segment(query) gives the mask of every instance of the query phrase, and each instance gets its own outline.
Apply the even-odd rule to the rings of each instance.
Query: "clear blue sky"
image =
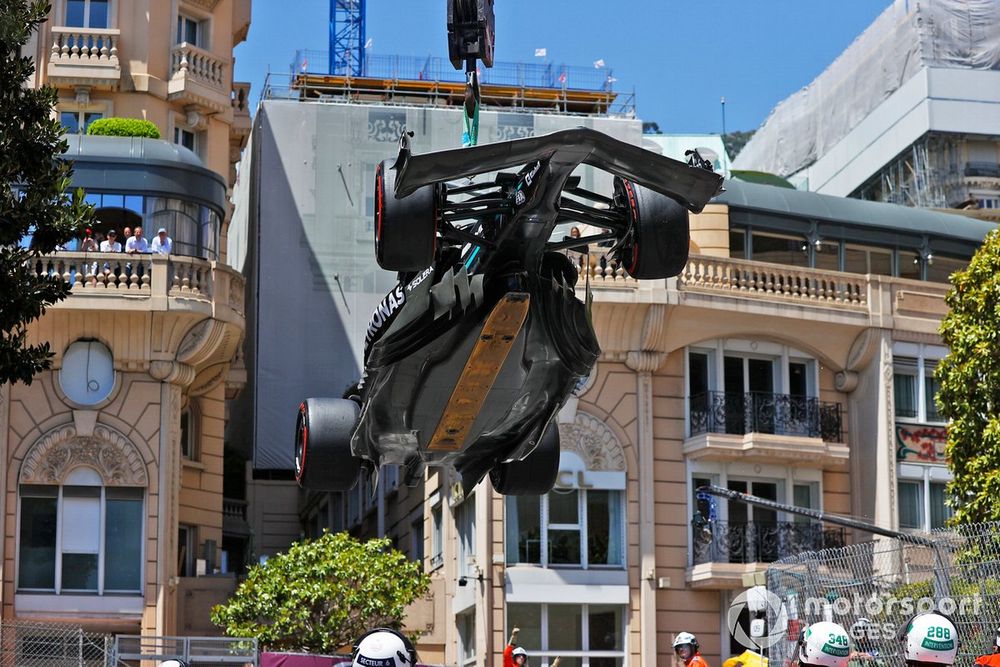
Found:
[[[497,23],[496,60],[542,62],[534,57],[535,48],[547,48],[549,62],[588,66],[602,58],[613,71],[618,91],[635,91],[639,117],[658,122],[663,131],[673,133],[721,132],[720,97],[726,97],[726,130],[750,130],[759,126],[778,102],[805,85],[821,72],[890,4],[890,0],[698,0],[494,0]],[[329,0],[253,0],[252,22],[248,40],[236,49],[235,80],[252,81],[252,98],[256,102],[268,71],[288,73],[296,48],[327,50]],[[369,53],[447,57],[445,0],[367,0],[367,35],[374,42]]]

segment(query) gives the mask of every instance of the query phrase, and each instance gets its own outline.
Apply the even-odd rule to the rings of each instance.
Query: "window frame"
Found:
[[[431,527],[431,546],[429,560],[428,564],[431,571],[443,567],[443,507],[442,503],[439,499],[436,503],[432,503],[430,515]]]
[[[731,391],[725,385],[725,357],[738,357],[742,359],[744,388],[742,393],[749,393],[750,372],[749,360],[771,361],[772,393],[776,395],[791,395],[791,364],[803,364],[806,368],[806,399],[822,400],[821,394],[820,362],[805,352],[793,347],[767,341],[744,339],[710,339],[684,348],[684,408],[685,438],[692,438],[691,412],[692,404],[691,382],[692,374],[691,354],[707,356],[707,393]]]
[[[695,482],[695,478],[708,479],[714,485],[728,488],[730,480],[737,481],[747,481],[778,482],[778,494],[779,502],[785,502],[785,498],[792,498],[794,503],[794,490],[796,486],[807,485],[812,487],[813,510],[824,511],[824,474],[821,467],[803,467],[796,465],[760,464],[760,470],[755,470],[753,475],[749,475],[742,463],[734,462],[688,460],[686,466],[688,533],[688,566],[694,566],[694,521],[695,511],[699,511]],[[716,515],[713,519],[729,523],[729,503],[721,499],[715,499]],[[785,512],[777,512],[778,523],[793,523],[796,515]],[[705,520],[709,520],[710,516],[702,515]]]
[[[459,577],[474,577],[478,577],[477,566],[473,561],[477,553],[476,544],[477,533],[476,508],[476,497],[474,493],[466,497],[462,503],[455,507],[454,514],[457,565],[456,570]]]
[[[200,431],[200,410],[195,399],[190,399],[181,412],[179,425],[180,451],[183,460],[195,462],[199,459],[199,450],[198,446]],[[185,430],[184,423],[187,419],[187,427]]]
[[[943,464],[913,463],[899,463],[897,474],[897,490],[896,497],[900,498],[899,487],[903,484],[919,484],[918,498],[920,523],[919,527],[903,526],[900,520],[900,511],[903,505],[897,501],[896,520],[900,530],[929,532],[945,526],[932,526],[931,487],[937,485],[946,485],[952,478],[950,471]],[[944,509],[945,521],[954,514],[954,510],[945,505]]]
[[[948,353],[947,348],[940,346],[899,342],[893,345],[893,405],[895,422],[914,424],[945,425],[948,421],[937,413],[936,406],[933,416],[928,412],[928,380],[933,380],[933,370]],[[914,378],[915,388],[915,416],[900,416],[897,401],[897,379],[898,375],[906,375]],[[912,373],[902,372],[910,369],[914,369]]]
[[[211,47],[211,17],[200,14],[185,6],[178,10],[174,27],[175,31],[173,46],[178,46],[182,44],[186,44],[208,52]],[[194,43],[186,39],[188,26],[194,24],[196,33]]]
[[[589,667],[591,658],[620,660],[620,664],[624,666],[628,661],[628,609],[627,605],[608,603],[522,603],[508,603],[505,615],[506,635],[512,631],[511,606],[530,606],[539,607],[541,625],[539,629],[540,647],[525,646],[532,658],[548,664],[557,656],[580,660],[581,667]],[[550,606],[561,607],[571,606],[580,608],[580,650],[550,648],[551,643],[549,630]],[[618,650],[590,650],[591,607],[616,607],[619,613],[618,641],[622,648]]]
[[[200,143],[199,138],[200,132],[197,131],[181,124],[175,124],[174,131],[173,143],[186,148],[200,157]],[[186,145],[183,140],[185,134],[191,135],[191,146]]]
[[[146,524],[148,516],[148,495],[146,487],[94,485],[63,482],[56,485],[19,484],[17,491],[17,512],[15,546],[15,574],[14,578],[15,594],[62,596],[94,596],[98,597],[119,596],[142,596],[144,587],[146,547]],[[99,489],[99,523],[97,581],[97,589],[71,589],[63,587],[63,540],[65,487],[81,487],[92,486]],[[140,545],[139,584],[137,589],[108,589],[105,584],[105,564],[107,549],[106,521],[107,517],[108,489],[125,489],[138,491],[138,496],[142,518],[138,540]],[[24,487],[36,487],[40,486],[56,488],[56,517],[53,574],[53,588],[21,587],[21,537],[23,497],[51,497],[47,496],[25,496]],[[85,467],[81,470],[87,470],[99,475],[93,468]]]
[[[117,23],[115,19],[117,6],[117,0],[106,0],[107,8],[107,18],[106,25],[102,27],[95,27],[90,25],[90,20],[91,6],[95,0],[81,0],[84,4],[84,25],[80,26],[70,26],[68,22],[68,12],[69,0],[64,0],[57,5],[59,6],[59,27],[71,27],[86,30],[97,30],[112,29],[116,27]]]
[[[627,570],[627,508],[626,491],[622,489],[588,487],[584,488],[573,487],[561,489],[557,487],[548,493],[538,497],[540,526],[539,547],[539,563],[509,560],[506,546],[504,552],[507,566],[514,567],[518,566],[537,567],[548,569],[597,570]],[[589,526],[588,491],[608,492],[617,501],[619,518],[618,534],[621,563],[612,564],[602,563],[593,564],[589,562]],[[579,563],[550,563],[549,531],[553,529],[564,531],[578,531],[580,548]],[[573,524],[550,523],[549,494],[572,492],[577,494],[577,522]],[[512,503],[517,504],[518,496],[508,496],[505,502],[505,512],[510,513]]]
[[[472,667],[476,665],[478,654],[477,650],[475,609],[471,609],[459,613],[455,615],[458,645],[457,659],[459,667]],[[463,623],[467,623],[467,626],[463,627]]]

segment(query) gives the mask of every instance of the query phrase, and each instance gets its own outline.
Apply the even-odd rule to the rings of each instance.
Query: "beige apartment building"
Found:
[[[50,18],[27,49],[38,65],[33,85],[52,85],[60,92],[56,113],[67,129],[75,181],[96,209],[95,235],[142,225],[149,239],[163,226],[175,244],[169,255],[83,252],[82,239],[37,263],[39,273],[58,274],[73,285],[71,294],[29,327],[31,343],[48,342],[54,354],[52,369],[38,374],[31,385],[0,386],[0,443],[5,473],[0,479],[0,508],[5,528],[1,598],[3,619],[68,622],[98,631],[162,636],[213,633],[206,610],[234,588],[233,558],[242,558],[246,536],[245,503],[228,501],[223,494],[223,444],[227,397],[235,396],[245,382],[238,355],[245,329],[243,277],[224,262],[234,164],[249,134],[248,85],[233,82],[233,47],[247,37],[251,0],[55,0]],[[148,119],[159,127],[161,140],[82,136],[91,121],[110,116]]]
[[[397,488],[393,475],[377,494],[361,487],[348,494],[342,512],[334,502],[309,515],[316,524],[391,535],[398,547],[423,560],[433,579],[431,594],[412,609],[407,625],[425,632],[419,645],[423,662],[451,665],[496,665],[511,628],[518,626],[533,663],[588,666],[668,664],[677,632],[695,632],[711,665],[744,650],[730,641],[725,616],[732,598],[745,589],[745,577],[783,556],[867,538],[785,513],[697,497],[697,487],[713,484],[800,506],[863,517],[883,527],[907,530],[940,527],[948,516],[942,494],[949,475],[943,459],[944,425],[934,406],[933,366],[946,352],[938,336],[949,273],[965,264],[991,225],[947,214],[729,181],[726,193],[692,220],[692,256],[677,279],[636,282],[612,265],[598,263],[590,269],[595,324],[603,351],[595,371],[558,415],[563,456],[556,488],[545,497],[503,498],[484,481],[468,498],[456,494],[446,474],[431,472],[422,488]]]

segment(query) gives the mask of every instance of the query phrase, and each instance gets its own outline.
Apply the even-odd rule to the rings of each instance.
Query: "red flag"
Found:
[[[565,71],[564,71],[560,74],[559,78],[559,82],[563,84],[567,83],[567,76]]]

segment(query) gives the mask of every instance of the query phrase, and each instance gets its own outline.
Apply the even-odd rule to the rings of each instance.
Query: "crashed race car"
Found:
[[[688,260],[689,212],[699,212],[721,189],[722,178],[696,155],[687,163],[667,158],[589,129],[576,128],[534,138],[414,155],[404,134],[396,160],[385,160],[376,169],[375,252],[379,266],[399,273],[399,284],[376,309],[366,336],[363,377],[341,398],[308,398],[300,407],[295,434],[295,479],[305,488],[330,491],[351,489],[363,471],[374,475],[382,464],[401,464],[404,482],[415,483],[428,465],[451,467],[467,492],[487,474],[499,494],[532,495],[547,493],[557,479],[560,448],[555,416],[575,387],[589,375],[600,353],[587,304],[577,294],[577,264],[566,253],[600,243],[633,279],[660,279],[677,275]],[[572,171],[583,163],[614,174],[613,192],[602,194],[582,189]],[[603,231],[579,238],[552,239],[556,226],[570,221]],[[496,171],[494,178],[473,179]]]

